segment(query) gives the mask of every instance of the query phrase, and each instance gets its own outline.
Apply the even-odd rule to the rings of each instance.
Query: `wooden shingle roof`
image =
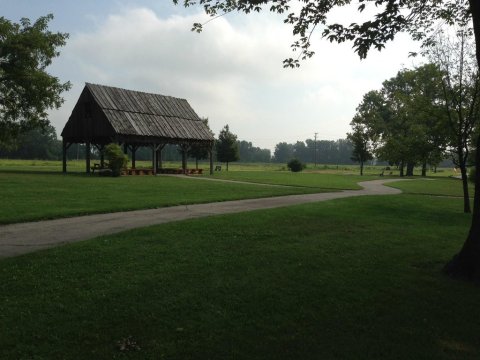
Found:
[[[79,133],[83,134],[81,138],[90,137],[89,141],[94,141],[96,137],[114,136],[126,139],[132,138],[154,139],[158,141],[186,141],[193,142],[214,141],[213,134],[191,107],[187,100],[168,96],[87,83],[77,104],[61,135],[68,138],[77,138]],[[81,127],[89,127],[88,132]],[[87,104],[90,110],[85,110]],[[88,121],[89,116],[94,118]],[[99,125],[102,122],[106,124]]]

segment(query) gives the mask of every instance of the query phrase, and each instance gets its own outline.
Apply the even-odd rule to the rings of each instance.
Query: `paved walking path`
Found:
[[[34,222],[15,224],[0,226],[0,257],[9,257],[44,249],[72,242],[93,238],[97,236],[115,233],[135,228],[183,220],[222,214],[226,214],[263,209],[267,209],[355,196],[400,194],[400,190],[382,185],[399,179],[387,179],[361,182],[362,190],[347,190],[338,192],[297,195],[219,202],[205,204],[187,205],[163,208],[101,214]]]

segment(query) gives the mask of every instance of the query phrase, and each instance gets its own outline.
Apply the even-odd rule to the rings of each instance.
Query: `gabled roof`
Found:
[[[83,123],[87,126],[86,114],[84,109],[86,104],[93,100],[95,107],[93,123],[98,123],[106,120],[108,126],[103,127],[113,129],[114,135],[126,138],[131,137],[137,138],[142,137],[155,138],[159,140],[214,141],[213,134],[191,107],[187,100],[168,96],[87,83],[83,92],[61,136],[73,137],[72,129],[81,129]],[[101,114],[103,119],[95,119],[96,114]],[[96,135],[94,130],[89,132],[94,139]],[[101,136],[105,135],[103,130]],[[71,122],[76,124],[68,124]],[[95,125],[91,128],[95,129]]]

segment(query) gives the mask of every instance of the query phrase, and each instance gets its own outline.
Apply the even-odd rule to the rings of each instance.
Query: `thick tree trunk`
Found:
[[[404,175],[404,165],[403,161],[401,161],[399,166],[400,172],[400,177],[403,177]]]
[[[407,165],[406,176],[413,176],[414,167],[414,163],[410,162],[407,162]]]
[[[362,160],[360,163],[360,175],[363,176],[363,173],[364,163]]]
[[[422,165],[422,171],[421,175],[422,177],[426,177],[427,167],[427,163],[425,160]]]
[[[476,168],[475,175],[475,187],[473,213],[470,231],[466,240],[461,250],[444,268],[445,273],[453,277],[466,279],[475,281],[480,283],[480,135],[476,143],[476,151],[475,164]],[[480,2],[477,0],[469,0],[473,23],[476,45],[476,52],[477,62],[480,67]]]

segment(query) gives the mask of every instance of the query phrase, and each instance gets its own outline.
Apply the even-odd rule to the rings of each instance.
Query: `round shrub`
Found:
[[[127,156],[123,153],[121,148],[118,144],[112,143],[107,145],[105,149],[105,157],[108,163],[108,167],[111,171],[111,175],[115,177],[120,176],[122,169],[126,167],[128,160]]]
[[[293,172],[299,172],[303,170],[303,169],[307,166],[300,161],[301,160],[295,159],[291,159],[287,164],[288,169]]]

